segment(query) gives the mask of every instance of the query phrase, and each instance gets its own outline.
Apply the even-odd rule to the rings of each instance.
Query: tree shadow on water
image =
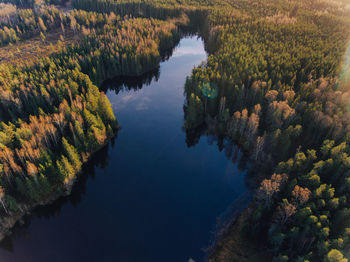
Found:
[[[113,148],[116,138],[115,136],[107,145],[102,148],[91,157],[90,160],[83,165],[82,171],[79,175],[77,180],[72,189],[71,193],[67,196],[61,197],[49,204],[37,207],[32,210],[31,214],[26,215],[19,221],[16,224],[11,230],[12,234],[4,238],[0,243],[0,248],[12,253],[14,252],[14,246],[13,241],[17,238],[23,238],[27,239],[31,237],[30,235],[29,228],[34,217],[48,219],[58,217],[61,212],[63,207],[69,203],[74,207],[78,206],[84,196],[88,194],[86,187],[88,179],[94,180],[96,168],[100,168],[103,169],[107,167],[109,163],[109,147]]]

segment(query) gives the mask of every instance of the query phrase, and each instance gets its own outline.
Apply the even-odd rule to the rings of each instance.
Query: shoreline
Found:
[[[34,203],[17,203],[18,211],[14,212],[9,211],[9,213],[4,215],[5,216],[0,216],[0,243],[6,237],[11,235],[12,233],[11,229],[13,229],[17,223],[21,221],[26,215],[30,215],[33,209],[40,206],[46,206],[51,204],[62,197],[70,195],[73,187],[76,183],[83,171],[84,165],[90,161],[93,155],[94,155],[110,143],[111,140],[117,137],[117,132],[120,130],[121,126],[117,125],[116,132],[113,137],[109,138],[96,150],[92,152],[86,154],[82,159],[82,166],[79,171],[75,174],[74,178],[70,180],[65,184],[61,186],[56,186],[55,190],[44,199],[40,199],[40,200]],[[94,84],[99,87],[99,91],[102,92],[101,88],[106,81],[119,77],[129,76],[130,77],[140,77],[159,68],[159,63],[163,60],[161,52],[168,52],[176,47],[181,39],[181,35],[178,35],[178,40],[175,36],[172,47],[165,46],[167,47],[159,51],[160,53],[159,61],[155,67],[149,70],[144,70],[139,74],[134,74],[124,75],[120,74],[105,78],[101,83]],[[62,193],[59,191],[62,190]]]
[[[0,242],[5,238],[13,233],[11,230],[15,227],[17,223],[21,221],[25,216],[30,215],[33,209],[40,206],[46,206],[51,204],[62,197],[70,195],[73,187],[76,183],[80,177],[83,172],[84,165],[90,161],[92,157],[106,146],[118,135],[116,133],[112,138],[106,139],[105,143],[101,145],[98,149],[88,154],[82,161],[82,166],[76,174],[73,179],[69,180],[70,181],[62,186],[58,186],[54,192],[49,195],[47,199],[42,199],[34,203],[18,203],[18,211],[9,214],[0,218]],[[115,131],[117,131],[121,128],[119,126]],[[63,190],[61,194],[59,190]]]
[[[262,241],[258,243],[253,240],[248,238],[242,231],[242,228],[245,222],[251,215],[257,204],[254,200],[255,192],[251,191],[248,196],[245,196],[242,200],[241,206],[233,210],[233,211],[217,233],[216,242],[207,249],[207,262],[261,262],[272,261],[272,257],[269,253],[265,241]],[[266,169],[266,166],[262,165],[258,160],[252,158],[252,154],[251,150],[247,148],[238,140],[230,138],[252,165],[251,168],[255,173],[253,181],[250,181],[255,189],[258,185],[257,180],[258,181],[263,177],[264,171],[256,172],[260,169]],[[207,116],[205,120],[206,129],[208,134],[213,134],[220,136],[229,137],[226,132],[221,133],[218,121],[208,116]],[[248,201],[247,204],[243,202]]]
[[[254,203],[251,203],[236,216],[232,220],[228,226],[228,230],[223,233],[214,247],[209,251],[208,258],[207,262],[262,262],[271,261],[272,257],[268,254],[266,246],[263,245],[263,243],[258,244],[247,238],[241,230],[246,218],[250,216],[254,208]]]

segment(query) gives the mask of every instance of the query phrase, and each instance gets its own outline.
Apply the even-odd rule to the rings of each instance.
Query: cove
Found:
[[[30,217],[26,218],[23,225],[16,226],[14,234],[3,241],[0,250],[0,261],[36,261],[73,261],[172,262],[187,261],[191,258],[197,262],[205,259],[204,248],[208,247],[219,218],[248,190],[245,181],[246,172],[219,150],[212,137],[202,136],[196,145],[189,147],[186,142],[186,134],[182,127],[184,122],[184,84],[192,69],[206,59],[206,54],[202,40],[195,37],[187,37],[182,39],[170,58],[166,61],[162,62],[159,69],[141,78],[116,79],[107,82],[104,87],[121,127],[117,137],[105,148],[96,154],[90,163],[85,166],[84,173],[79,181],[74,187],[71,195],[63,198],[46,207],[37,208]]]

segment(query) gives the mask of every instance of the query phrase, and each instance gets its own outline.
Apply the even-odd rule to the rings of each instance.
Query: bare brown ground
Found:
[[[39,35],[27,40],[21,41],[20,42],[2,47],[0,47],[0,64],[9,64],[19,66],[31,65],[40,59],[53,53],[58,51],[60,46],[67,46],[72,44],[78,42],[81,37],[78,33],[74,35],[73,31],[69,31],[67,30],[64,36],[64,41],[59,44],[60,36],[62,33],[60,29],[58,29],[46,34],[46,38],[44,42]]]

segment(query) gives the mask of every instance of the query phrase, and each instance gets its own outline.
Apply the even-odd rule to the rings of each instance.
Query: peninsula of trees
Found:
[[[112,12],[107,14],[74,10],[65,13],[53,7],[42,6],[37,9],[20,9],[14,12],[6,12],[0,24],[0,42],[1,46],[12,45],[14,49],[17,43],[21,43],[39,35],[44,43],[52,32],[60,32],[56,51],[36,61],[29,61],[22,65],[7,63],[0,63],[0,201],[2,206],[0,228],[1,234],[6,234],[9,227],[22,215],[33,206],[50,201],[58,196],[69,192],[84,162],[88,160],[89,156],[107,143],[117,133],[118,123],[108,100],[104,93],[99,91],[98,87],[106,78],[122,75],[140,75],[158,67],[162,52],[174,46],[180,40],[175,23],[155,19],[120,17]],[[69,32],[79,36],[80,41],[72,45],[66,44],[65,38]]]

